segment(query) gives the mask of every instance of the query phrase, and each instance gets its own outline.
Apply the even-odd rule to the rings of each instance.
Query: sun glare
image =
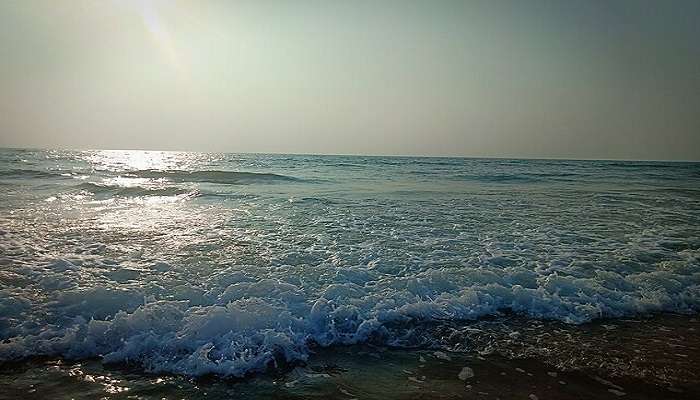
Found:
[[[140,17],[146,30],[150,36],[153,43],[166,60],[169,65],[178,71],[184,71],[184,66],[180,52],[178,52],[168,26],[160,14],[159,9],[164,3],[163,1],[149,0],[128,0],[120,3],[126,6]]]

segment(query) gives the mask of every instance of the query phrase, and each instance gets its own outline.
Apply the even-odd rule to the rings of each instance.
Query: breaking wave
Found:
[[[240,377],[288,363],[306,360],[314,346],[344,345],[370,341],[397,346],[414,346],[431,340],[415,336],[416,328],[425,323],[468,321],[507,310],[538,318],[555,319],[571,323],[580,323],[603,317],[616,317],[659,311],[694,312],[700,309],[700,272],[691,268],[623,275],[601,271],[587,279],[555,274],[543,275],[522,268],[433,270],[404,277],[394,277],[366,268],[339,268],[332,279],[314,284],[294,284],[292,275],[285,281],[274,278],[260,279],[245,272],[245,268],[215,268],[213,274],[199,284],[179,285],[161,294],[149,288],[123,289],[104,287],[80,288],[70,284],[71,275],[94,272],[94,267],[85,267],[88,259],[55,260],[43,266],[41,285],[64,288],[42,307],[55,319],[47,321],[19,321],[25,311],[38,305],[8,289],[3,290],[0,303],[4,328],[0,348],[0,360],[13,360],[40,355],[71,358],[102,357],[105,362],[133,364],[152,372],[164,372],[196,376],[210,374]],[[155,279],[154,273],[167,275],[175,266],[158,261],[147,271],[117,269],[105,272],[104,277],[121,282]],[[155,294],[170,299],[156,300]]]

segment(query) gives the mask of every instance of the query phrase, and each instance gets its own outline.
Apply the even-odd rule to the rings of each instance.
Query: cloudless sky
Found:
[[[441,155],[515,157],[660,159],[700,160],[700,1],[591,0],[465,1],[349,1],[19,0],[0,1],[0,147],[149,149],[248,152]]]

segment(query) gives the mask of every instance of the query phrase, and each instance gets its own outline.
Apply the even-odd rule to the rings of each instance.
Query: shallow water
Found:
[[[0,150],[0,361],[15,361],[37,357],[127,364],[142,371],[188,376],[213,374],[234,377],[286,369],[309,358],[312,348],[367,343],[384,346],[422,348],[446,345],[427,326],[468,326],[468,321],[507,310],[532,321],[547,319],[570,323],[659,312],[696,313],[700,303],[700,164],[603,161],[568,161],[382,157],[222,154],[152,152]]]
[[[152,374],[124,365],[104,365],[97,359],[80,360],[34,359],[0,367],[0,400],[33,396],[56,399],[254,399],[404,399],[533,399],[616,399],[697,399],[700,395],[700,371],[695,367],[700,360],[700,321],[686,316],[666,315],[645,319],[604,320],[580,325],[561,324],[555,321],[539,321],[511,315],[486,318],[465,326],[424,328],[441,330],[445,350],[431,348],[399,349],[369,344],[315,348],[307,362],[281,370],[275,370],[241,379],[210,376],[194,378],[178,375]],[[469,344],[469,352],[459,349]]]

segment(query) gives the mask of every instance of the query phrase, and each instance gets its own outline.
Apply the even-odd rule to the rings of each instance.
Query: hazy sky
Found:
[[[663,159],[700,159],[700,1],[591,0],[587,1],[284,1],[70,0],[60,1],[0,0],[0,147],[132,148],[248,152],[339,153],[543,157]]]

